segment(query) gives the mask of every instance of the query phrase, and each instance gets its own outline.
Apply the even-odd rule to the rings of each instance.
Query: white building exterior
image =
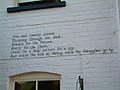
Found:
[[[66,0],[66,7],[59,7],[26,11],[16,12],[12,13],[8,13],[7,10],[8,7],[16,7],[15,0],[0,0],[0,90],[14,90],[14,80],[21,79],[19,76],[23,74],[22,78],[28,80],[31,78],[36,79],[29,73],[39,73],[41,77],[45,76],[44,77],[43,81],[49,79],[49,80],[60,80],[60,90],[76,90],[76,83],[80,75],[84,81],[84,90],[120,90],[120,59],[119,55],[120,55],[119,49],[120,47],[119,42],[119,38],[120,32],[119,34],[118,15],[118,5],[117,0]],[[32,76],[24,76],[25,72]],[[49,73],[42,76],[41,73]],[[18,75],[17,79],[16,75]],[[50,78],[54,77],[53,79]]]

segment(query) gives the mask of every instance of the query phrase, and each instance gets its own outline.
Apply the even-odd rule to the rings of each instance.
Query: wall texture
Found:
[[[51,72],[61,74],[62,78],[61,79],[61,90],[76,90],[76,82],[80,74],[84,79],[84,84],[85,90],[120,90],[120,75],[119,61],[120,63],[119,54],[119,44],[118,21],[116,10],[117,10],[117,5],[115,1],[116,0],[66,0],[67,6],[60,8],[56,8],[37,10],[26,11],[24,12],[10,13],[6,13],[7,7],[11,7],[15,6],[14,4],[14,0],[0,0],[0,59],[0,90],[9,90],[9,76],[21,73],[33,71],[47,72]]]

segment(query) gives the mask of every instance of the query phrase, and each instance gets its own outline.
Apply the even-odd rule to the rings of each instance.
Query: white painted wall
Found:
[[[118,32],[119,36],[119,47],[120,45],[120,0],[118,0],[118,9],[119,13],[118,11],[119,17],[119,22],[118,20],[119,24],[118,22],[119,26]],[[119,48],[119,59],[120,57],[120,46]],[[119,67],[120,65],[120,60],[119,62]]]
[[[117,23],[116,13],[113,13],[116,9],[114,5],[114,0],[98,0],[100,1],[92,0],[66,0],[68,6],[61,8],[56,8],[39,10],[35,10],[23,12],[13,13],[7,13],[6,11],[7,7],[11,7],[14,6],[14,2],[11,0],[0,0],[0,38],[0,90],[8,90],[9,81],[9,76],[25,72],[32,71],[38,71],[58,73],[62,75],[61,84],[61,90],[76,90],[75,85],[79,75],[81,75],[84,79],[85,90],[120,90],[119,60],[119,56],[118,52],[119,44],[118,40]],[[32,33],[39,33],[43,34],[48,32],[50,33],[52,32],[56,33],[53,35],[60,35],[60,39],[50,39],[54,42],[48,46],[49,48],[58,47],[73,47],[77,50],[89,49],[87,50],[99,49],[101,50],[100,54],[96,53],[97,54],[90,54],[88,53],[80,55],[75,53],[70,55],[66,54],[58,56],[58,55],[38,57],[31,57],[33,56],[25,57],[10,58],[12,39],[12,35],[19,35],[26,34],[28,35]],[[112,48],[114,53],[106,52],[109,54],[101,54],[103,51],[103,49],[107,49]],[[87,12],[86,10],[91,10]]]

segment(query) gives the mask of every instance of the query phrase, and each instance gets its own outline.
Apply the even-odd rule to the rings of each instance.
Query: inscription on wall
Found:
[[[12,42],[10,56],[12,58],[23,58],[40,57],[57,56],[74,55],[84,55],[82,54],[86,55],[99,54],[110,54],[115,53],[115,48],[110,48],[98,49],[92,48],[94,49],[82,49],[80,50],[74,46],[56,46],[53,44],[57,41],[62,39],[62,35],[59,35],[54,32],[50,32],[46,33],[37,33],[25,34],[15,35],[17,34],[12,35]]]

